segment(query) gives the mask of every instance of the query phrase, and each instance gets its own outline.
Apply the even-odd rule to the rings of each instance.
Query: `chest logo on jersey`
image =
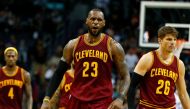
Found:
[[[73,83],[67,83],[69,84],[65,84],[64,89],[65,87],[65,92],[68,92],[69,91],[72,84]]]
[[[11,85],[20,87],[21,89],[23,85],[23,81],[12,79],[5,79],[7,80],[0,81],[0,88],[2,88],[2,87]]]
[[[97,50],[82,50],[84,51],[77,52],[75,53],[75,57],[77,61],[77,62],[81,59],[90,57],[94,57],[100,59],[104,62],[106,63],[108,58],[108,54],[105,52]]]
[[[160,75],[171,78],[174,80],[175,83],[178,77],[178,74],[177,73],[167,69],[159,68],[154,68],[152,69],[151,70],[150,77],[160,76]]]

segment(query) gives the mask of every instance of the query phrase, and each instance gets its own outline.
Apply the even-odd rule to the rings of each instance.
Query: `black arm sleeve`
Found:
[[[135,95],[137,86],[143,78],[144,77],[134,72],[133,73],[133,74],[129,88],[127,95],[127,100],[129,109],[135,109],[135,104],[134,103],[135,99]]]
[[[50,97],[51,98],[55,91],[58,87],[62,79],[64,74],[70,66],[71,65],[69,65],[65,62],[61,60],[60,60],[57,68],[54,73],[54,74],[49,83],[46,91],[46,96]]]

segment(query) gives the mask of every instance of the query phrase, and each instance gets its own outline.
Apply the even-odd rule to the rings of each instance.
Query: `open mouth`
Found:
[[[91,29],[98,29],[98,27],[94,27]]]
[[[176,47],[172,46],[169,46],[170,49],[174,49]]]
[[[92,28],[93,33],[94,32],[97,32],[99,30],[96,28]]]

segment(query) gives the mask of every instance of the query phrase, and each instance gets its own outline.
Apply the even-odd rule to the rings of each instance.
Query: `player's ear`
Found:
[[[103,26],[105,26],[106,21],[104,19],[103,22]]]
[[[158,38],[158,43],[161,44],[162,40],[161,38]]]
[[[16,55],[16,62],[18,60],[19,56],[20,55]]]
[[[87,17],[85,23],[87,26],[88,22],[88,18]]]

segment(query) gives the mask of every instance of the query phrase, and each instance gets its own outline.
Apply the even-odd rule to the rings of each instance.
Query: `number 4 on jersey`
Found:
[[[14,98],[13,87],[11,87],[8,93],[8,98],[9,96],[12,100]]]

